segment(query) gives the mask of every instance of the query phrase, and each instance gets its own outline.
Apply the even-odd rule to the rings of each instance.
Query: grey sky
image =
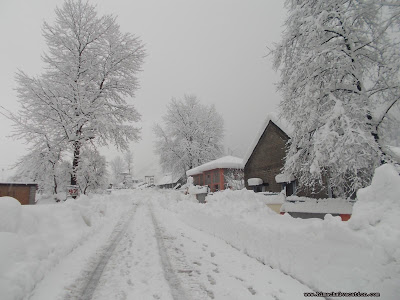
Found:
[[[253,0],[249,1],[237,0],[157,0],[134,0],[130,1],[114,0],[97,0],[89,2],[97,4],[99,14],[111,13],[118,16],[117,20],[123,32],[130,32],[139,36],[146,45],[147,55],[140,78],[141,88],[134,99],[128,99],[142,115],[142,122],[137,126],[142,127],[142,141],[130,144],[135,156],[136,175],[141,176],[153,172],[158,158],[153,154],[154,138],[152,127],[156,122],[160,122],[166,106],[172,97],[181,98],[185,93],[194,94],[205,104],[214,104],[225,120],[225,146],[231,150],[230,154],[242,157],[247,149],[268,112],[275,111],[280,98],[274,85],[278,79],[278,75],[272,68],[271,57],[265,57],[273,43],[279,41],[285,14],[282,1]],[[0,45],[0,104],[14,112],[18,110],[14,77],[16,70],[20,69],[30,75],[37,75],[42,72],[43,64],[39,55],[48,50],[40,31],[44,20],[53,23],[55,5],[61,6],[63,1],[37,0],[33,1],[3,0],[0,4],[0,34],[2,41]],[[5,137],[10,134],[11,123],[0,115],[0,169],[7,168],[25,153],[27,146],[18,141]],[[119,154],[114,147],[100,150],[109,160]]]

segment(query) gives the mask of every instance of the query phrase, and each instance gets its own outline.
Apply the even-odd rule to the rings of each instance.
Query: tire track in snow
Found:
[[[103,253],[96,266],[92,272],[85,286],[81,292],[81,296],[77,299],[84,300],[91,300],[96,289],[104,269],[112,255],[115,249],[121,240],[128,227],[129,224],[132,220],[137,210],[138,204],[134,203],[134,207],[127,213],[126,217],[117,224],[111,236],[112,236],[111,240],[106,248]]]
[[[149,208],[154,229],[160,256],[164,272],[164,276],[168,283],[170,287],[172,296],[174,300],[187,300],[191,298],[187,294],[182,285],[178,277],[173,268],[167,253],[164,243],[162,234],[157,221],[154,215],[152,206],[153,205],[149,204]]]

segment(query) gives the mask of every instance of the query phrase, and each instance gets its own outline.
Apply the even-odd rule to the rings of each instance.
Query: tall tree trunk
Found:
[[[72,170],[71,179],[71,185],[77,185],[77,171],[79,164],[80,154],[81,142],[79,141],[75,141],[73,145],[74,147],[74,153]]]

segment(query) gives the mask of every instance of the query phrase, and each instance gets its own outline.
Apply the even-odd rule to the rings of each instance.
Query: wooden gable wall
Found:
[[[288,135],[284,132],[274,123],[270,121],[264,131],[247,162],[244,169],[244,174],[245,184],[247,189],[253,189],[249,187],[247,182],[249,178],[261,178],[266,185],[264,190],[272,192],[280,192],[282,188],[280,184],[276,183],[275,178],[276,175],[280,174],[284,163],[286,143],[289,139]]]

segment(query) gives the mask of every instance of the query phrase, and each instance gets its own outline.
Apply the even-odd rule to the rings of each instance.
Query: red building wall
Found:
[[[217,168],[219,169],[215,169],[203,172],[202,174],[198,174],[193,176],[194,181],[194,185],[208,185],[212,193],[218,190],[224,190],[225,188],[224,173],[224,169],[223,169]]]

